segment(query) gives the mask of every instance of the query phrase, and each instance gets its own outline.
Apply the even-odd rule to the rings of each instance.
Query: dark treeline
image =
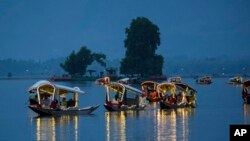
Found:
[[[236,75],[246,75],[244,74],[250,75],[250,64],[247,57],[239,57],[236,59],[228,57],[205,58],[197,59],[181,56],[177,57],[165,57],[165,61],[163,69],[163,74],[166,74],[167,76],[176,75],[188,76],[205,75],[205,74],[222,76],[223,72],[225,76]],[[51,59],[44,61],[22,60],[18,60],[8,59],[0,60],[0,77],[6,77],[10,72],[13,77],[18,76],[44,76],[61,75],[67,73],[60,67],[60,63],[64,62],[66,58],[59,58],[55,59]],[[107,66],[111,66],[117,68],[119,73],[119,65],[120,63],[118,58],[114,60],[107,60]],[[104,69],[97,63],[93,63],[90,67],[90,69],[96,69],[97,71],[101,71]]]

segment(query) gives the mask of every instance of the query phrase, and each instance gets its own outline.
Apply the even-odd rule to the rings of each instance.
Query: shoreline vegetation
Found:
[[[178,75],[183,77],[187,76],[187,77],[207,75],[210,75],[214,77],[228,77],[236,75],[246,76],[250,76],[250,71],[248,63],[246,57],[241,57],[236,60],[233,60],[228,57],[218,58],[203,59],[199,59],[199,60],[182,56],[183,57],[172,57],[174,58],[167,57],[165,63],[163,67],[163,74],[167,75],[167,77],[172,76],[176,76]],[[8,59],[0,60],[0,79],[7,79],[10,75],[12,79],[15,78],[19,79],[20,78],[48,78],[54,76],[61,76],[65,73],[59,64],[64,61],[64,58],[54,59],[45,61],[37,62],[33,61],[21,60]],[[99,75],[99,72],[105,69],[98,64],[94,63],[86,69],[97,70],[92,76]],[[110,67],[118,69],[119,67],[120,61],[118,58],[113,60],[107,60],[107,67]],[[119,70],[117,70],[117,74],[119,75]]]
[[[0,80],[29,80],[31,79],[38,80],[36,79],[41,80],[39,79],[51,80],[52,77],[50,76],[20,76],[10,77],[4,76],[0,76]],[[94,81],[99,78],[100,78],[102,77],[92,76],[85,76],[81,77],[75,77],[70,80],[65,80],[68,81]],[[232,74],[228,75],[215,75],[217,76],[210,75],[214,78],[229,78],[237,76],[238,74]],[[180,76],[183,78],[192,78],[197,79],[195,78],[202,76],[200,75],[177,75]],[[249,78],[250,76],[250,75],[239,75],[242,76],[245,78]],[[150,78],[145,78],[147,77],[143,78],[141,79],[143,80],[147,80]],[[167,78],[172,77],[172,74],[171,76],[167,76]],[[116,79],[120,78],[118,79],[123,78],[125,77],[123,77],[119,77]],[[60,81],[65,81],[63,80],[57,80]],[[160,80],[163,81],[165,80]]]

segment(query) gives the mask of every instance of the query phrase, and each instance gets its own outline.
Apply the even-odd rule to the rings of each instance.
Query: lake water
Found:
[[[67,140],[73,141],[88,140],[95,140],[99,141],[104,140],[111,141],[115,140],[122,141],[128,140],[129,141],[133,140],[137,141],[144,140],[149,141],[154,140],[173,141],[178,140],[189,141],[207,141],[216,140],[225,141],[229,140],[229,124],[250,124],[250,105],[244,105],[241,96],[242,86],[235,86],[226,84],[228,79],[224,78],[214,78],[212,85],[196,85],[194,79],[184,79],[184,82],[188,83],[198,91],[197,95],[198,105],[196,109],[188,108],[173,110],[160,110],[157,103],[152,104],[147,106],[146,110],[142,111],[114,112],[108,112],[104,109],[103,104],[105,100],[105,91],[104,87],[94,84],[94,82],[67,82],[59,83],[71,86],[78,86],[88,94],[80,96],[80,106],[82,107],[97,104],[101,105],[92,115],[76,116],[46,117],[39,117],[27,107],[29,95],[27,91],[28,87],[38,80],[0,80],[0,105],[1,109],[0,116],[0,141],[17,140],[31,141],[36,140],[46,140],[53,141],[58,140],[62,141]]]

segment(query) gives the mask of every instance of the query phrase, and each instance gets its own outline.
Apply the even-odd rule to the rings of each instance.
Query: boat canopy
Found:
[[[141,83],[142,87],[144,85],[152,85],[150,84],[154,85],[159,83],[152,81],[143,81],[145,82]]]
[[[156,89],[156,87],[158,83],[153,81],[144,81],[142,84],[141,82],[142,90],[144,90],[144,86],[153,86],[155,91]]]
[[[125,78],[118,80],[118,82],[126,82],[130,80],[130,78]]]
[[[244,79],[240,76],[237,76],[229,79],[230,81],[234,81],[237,80],[235,81],[239,80],[242,81]]]
[[[137,95],[142,94],[142,91],[136,88],[132,87],[128,85],[115,82],[110,83],[107,87],[108,87],[113,90],[113,91],[118,92],[123,94],[125,91],[126,90],[129,92],[133,93],[131,94],[136,94]]]
[[[40,91],[45,92],[48,94],[54,95],[52,94],[54,94],[57,89],[58,91],[60,96],[61,95],[66,95],[68,93],[75,93],[84,94],[84,91],[81,91],[78,87],[74,87],[74,88],[66,86],[55,84],[49,81],[45,80],[40,80],[42,81],[39,81],[32,85],[28,90],[30,93],[34,93],[35,92],[39,89]]]
[[[211,79],[211,76],[204,76],[199,79]]]
[[[157,88],[157,92],[160,93],[162,92],[165,93],[168,91],[172,92],[170,93],[175,93],[176,86],[172,83],[161,83],[159,84],[158,84]]]
[[[176,86],[180,87],[184,90],[191,90],[195,92],[196,93],[198,92],[187,84],[185,83],[175,83]]]

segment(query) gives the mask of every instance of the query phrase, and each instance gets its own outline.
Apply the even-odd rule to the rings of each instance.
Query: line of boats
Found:
[[[146,81],[141,84],[142,90],[136,88],[129,85],[117,82],[111,82],[108,80],[106,80],[110,82],[100,83],[106,90],[106,96],[104,106],[108,111],[115,111],[138,110],[143,110],[147,106],[148,102],[159,102],[162,109],[176,108],[181,107],[195,107],[196,101],[195,95],[197,91],[184,83],[172,83],[168,82],[164,83],[159,83],[151,81]],[[86,94],[77,87],[70,87],[57,84],[51,82],[46,80],[41,80],[32,85],[28,90],[30,94],[29,99],[29,103],[28,107],[33,111],[41,116],[48,115],[62,115],[89,114],[96,110],[100,105],[96,105],[90,106],[83,108],[79,108],[79,95]]]
[[[195,82],[198,84],[211,84],[212,82],[212,77],[210,76],[201,76],[203,77],[198,77]],[[233,77],[228,80],[227,84],[239,85],[243,84],[244,80],[243,81],[243,77],[239,76],[235,76],[237,77]],[[170,77],[168,80],[168,82],[181,83],[182,81],[180,76],[175,76],[177,77]]]
[[[116,81],[123,84],[140,84],[142,83],[139,78],[135,77],[131,78],[125,77],[127,78],[123,78]],[[212,77],[210,76],[202,76],[204,77],[200,77],[196,79],[196,83],[199,84],[211,84],[212,82]],[[172,77],[169,77],[167,80],[167,82],[176,83],[182,83],[182,80],[180,76],[176,76]],[[99,84],[104,84],[109,82],[110,80],[110,78],[108,77],[103,77],[105,78],[100,78],[96,80],[96,83]]]
[[[149,102],[158,102],[161,109],[165,109],[180,108],[188,107],[195,108],[197,101],[196,97],[197,91],[193,88],[187,84],[182,82],[180,77],[171,79],[167,82],[158,83],[153,81],[145,81],[141,83],[141,89],[136,88],[118,81],[119,82],[111,82],[109,78],[105,76],[105,78],[96,80],[96,83],[104,87],[106,91],[106,95],[105,99],[104,106],[108,111],[115,111],[138,110],[143,110],[147,106]],[[29,103],[28,107],[37,114],[41,116],[48,115],[66,115],[85,114],[89,114],[96,110],[100,105],[94,105],[82,108],[79,107],[79,95],[84,95],[85,93],[77,87],[70,87],[61,85],[45,80],[41,80],[32,85],[28,90],[30,94],[29,99]],[[239,82],[243,80],[237,77],[237,78],[229,80],[233,82],[228,84],[236,84],[241,83],[243,84],[242,97],[245,103],[250,104],[250,95],[248,92],[250,88],[250,80],[243,82]],[[206,81],[212,77],[203,77],[205,80],[200,83],[205,82],[211,84],[211,82]]]
[[[140,110],[145,108],[148,102],[159,102],[161,110],[162,109],[168,109],[186,107],[193,107],[193,109],[196,105],[196,96],[197,91],[188,85],[184,83],[179,83],[167,82],[159,83],[152,81],[144,81],[141,85],[141,90],[125,84],[115,82],[105,83],[106,90],[106,100],[104,105],[107,110],[110,111],[133,110]]]

